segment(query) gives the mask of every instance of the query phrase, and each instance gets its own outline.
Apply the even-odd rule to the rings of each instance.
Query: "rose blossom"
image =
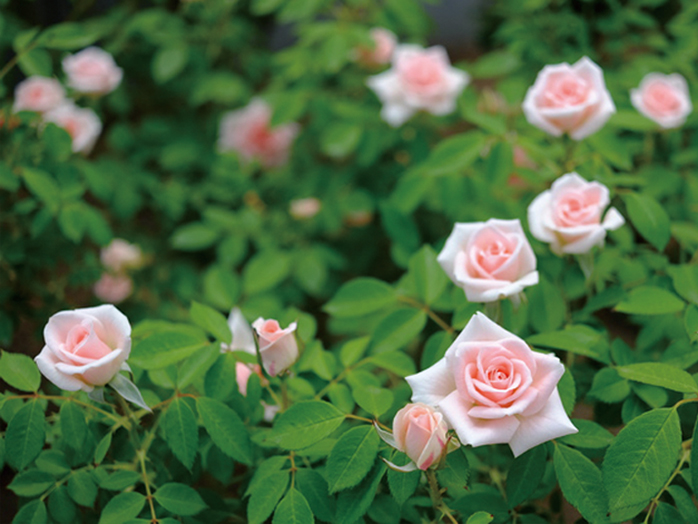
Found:
[[[102,301],[114,304],[120,303],[130,296],[133,291],[133,282],[127,275],[112,275],[108,273],[103,273],[100,279],[94,284],[93,291],[96,297]]]
[[[292,217],[298,220],[313,218],[321,209],[321,203],[317,198],[309,197],[310,198],[296,199],[291,201],[289,211]]]
[[[82,93],[105,94],[116,89],[122,80],[123,70],[117,66],[111,54],[97,47],[89,47],[77,53],[66,57],[62,62],[63,69],[68,77],[68,86]]]
[[[219,132],[218,149],[223,152],[234,151],[238,153],[243,161],[248,162],[255,158],[266,168],[283,166],[288,160],[291,145],[299,131],[299,124],[292,123],[271,127],[270,122],[272,115],[272,111],[268,104],[260,99],[253,99],[245,108],[226,113],[221,120]]]
[[[232,340],[230,344],[221,344],[221,352],[236,351],[243,351],[252,355],[256,355],[256,345],[252,329],[239,308],[232,308],[228,318],[228,325],[232,335]]]
[[[424,110],[436,115],[444,115],[455,111],[457,98],[469,82],[470,78],[468,74],[451,66],[447,53],[443,47],[437,46],[425,49],[420,46],[404,44],[397,47],[393,56],[391,69],[383,73],[368,78],[366,83],[376,94],[383,104],[380,116],[393,127],[399,126],[406,121],[417,111]]]
[[[545,66],[538,75],[534,84],[527,92],[522,108],[529,123],[555,136],[560,136],[566,132],[573,139],[580,140],[598,131],[616,110],[615,106],[606,87],[601,68],[587,57],[583,57],[572,66],[567,63]]]
[[[363,46],[357,49],[356,53],[358,60],[365,63],[378,65],[385,64],[390,62],[397,44],[397,37],[393,32],[385,28],[377,27],[370,30],[370,36],[374,44],[372,48],[368,48]]]
[[[643,78],[638,88],[631,90],[631,102],[638,111],[664,128],[674,128],[682,125],[692,110],[692,105],[687,83],[684,77],[679,74],[664,75],[659,73],[650,73]]]
[[[80,108],[76,106],[71,102],[67,102],[44,114],[44,121],[53,123],[66,130],[72,138],[72,151],[88,154],[92,149],[102,130],[102,124],[95,112],[87,108]]]
[[[447,351],[444,358],[426,370],[406,378],[413,391],[412,402],[419,402],[438,407],[463,444],[469,444],[475,447],[489,444],[508,443],[516,457],[543,442],[576,432],[564,409],[556,386],[564,372],[564,367],[555,355],[534,352],[523,340],[502,328],[481,313],[476,313]]]
[[[42,113],[58,107],[64,100],[65,96],[65,91],[59,82],[56,79],[39,76],[32,76],[17,84],[15,91],[15,100],[13,106],[13,111],[16,112],[27,110]]]
[[[468,302],[492,302],[508,297],[516,304],[519,300],[519,295],[524,288],[538,283],[538,273],[536,269],[536,258],[518,219],[514,220],[491,219],[486,222],[457,223],[438,256],[437,260],[454,283],[464,289]]]
[[[129,369],[125,362],[131,350],[131,327],[127,318],[111,304],[102,306],[60,312],[52,316],[44,329],[45,346],[35,360],[39,369],[45,377],[61,389],[70,391],[83,390],[89,393],[96,386],[101,386],[110,382],[121,369]]]
[[[576,173],[568,173],[553,182],[551,189],[543,192],[535,198],[528,208],[528,220],[531,234],[540,241],[550,243],[551,250],[557,254],[585,254],[597,245],[603,246],[607,230],[614,230],[622,226],[625,220],[615,208],[610,208],[602,221],[602,215],[609,203],[609,192],[607,187],[597,182],[588,182]]]
[[[297,360],[299,353],[297,342],[294,335],[297,326],[296,322],[291,323],[288,327],[282,330],[277,321],[272,319],[266,320],[260,317],[253,322],[252,326],[257,332],[259,339],[259,351],[264,368],[270,376],[275,376],[281,374],[287,369]]]
[[[416,464],[419,469],[424,470],[437,463],[446,448],[448,440],[447,434],[448,428],[442,414],[436,411],[430,406],[421,403],[409,404],[397,412],[393,422],[393,436],[397,449],[403,452]]]
[[[120,272],[126,269],[140,267],[143,262],[143,255],[139,246],[130,243],[123,239],[116,238],[111,241],[109,245],[104,248],[100,251],[100,259],[104,267],[114,272]]]

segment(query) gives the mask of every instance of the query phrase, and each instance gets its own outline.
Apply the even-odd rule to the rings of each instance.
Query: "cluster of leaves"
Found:
[[[73,20],[42,29],[12,2],[0,1],[0,52],[11,59],[1,72],[0,194],[0,341],[34,356],[42,345],[37,334],[51,313],[91,302],[88,290],[101,271],[96,251],[115,235],[140,243],[154,262],[136,276],[136,295],[122,307],[136,324],[130,364],[151,413],[132,410],[113,395],[105,406],[42,384],[33,361],[15,352],[1,352],[0,378],[13,388],[0,396],[0,416],[7,426],[0,439],[0,463],[17,473],[8,488],[21,500],[14,522],[266,522],[416,522],[453,517],[474,524],[515,522],[529,524],[559,521],[572,504],[588,522],[695,522],[698,455],[695,439],[698,308],[698,177],[698,119],[694,114],[682,129],[663,133],[631,108],[628,93],[648,71],[679,72],[698,87],[698,9],[693,1],[631,0],[625,2],[528,0],[499,2],[492,12],[491,51],[462,65],[475,80],[459,98],[457,113],[439,118],[421,114],[397,130],[380,121],[378,102],[363,84],[370,71],[351,59],[351,49],[368,42],[369,27],[388,26],[404,41],[424,42],[431,25],[416,0],[330,2],[326,0],[215,1],[128,3],[87,15],[76,1]],[[380,458],[404,465],[408,459],[379,441],[371,422],[387,425],[411,395],[403,378],[436,362],[480,305],[469,303],[438,266],[435,255],[454,222],[525,217],[527,205],[559,175],[573,170],[607,185],[628,225],[610,234],[587,283],[575,260],[555,257],[544,244],[534,243],[541,280],[517,311],[504,302],[501,324],[537,348],[558,353],[568,367],[558,389],[580,432],[537,447],[514,460],[505,445],[452,452],[435,476],[389,470]],[[70,136],[53,125],[39,129],[29,114],[11,115],[11,90],[23,74],[57,75],[60,57],[96,42],[112,53],[126,75],[121,87],[100,101],[88,101],[105,121],[105,132],[90,160],[70,154]],[[618,110],[604,129],[577,145],[548,137],[525,122],[519,106],[540,67],[586,55],[601,64]],[[235,384],[236,363],[251,358],[240,352],[219,354],[231,336],[223,314],[236,304],[247,314],[298,322],[303,355],[286,378],[251,377],[244,397]],[[247,103],[252,95],[262,95],[274,108],[274,124],[296,121],[303,125],[288,166],[269,172],[214,150],[220,115]],[[321,212],[300,223],[288,214],[290,200],[313,195],[323,202]],[[290,26],[296,41],[279,52],[271,51],[271,28]],[[283,409],[272,423],[265,422],[262,401]],[[352,222],[357,211],[373,219],[366,225]]]

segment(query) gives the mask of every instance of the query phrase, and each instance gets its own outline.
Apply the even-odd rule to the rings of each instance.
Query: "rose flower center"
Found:
[[[679,109],[680,105],[679,99],[671,88],[661,83],[654,83],[647,88],[644,98],[645,104],[648,110],[654,113],[670,113]]]
[[[582,104],[588,99],[591,87],[586,81],[578,76],[571,73],[565,73],[550,76],[542,95],[541,106],[549,108],[562,108],[576,106]]]

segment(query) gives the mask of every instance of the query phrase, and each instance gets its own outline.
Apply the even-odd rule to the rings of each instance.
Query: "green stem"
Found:
[[[442,319],[425,304],[423,304],[409,297],[403,296],[399,296],[398,299],[403,302],[417,309],[419,309],[426,313],[436,324],[444,330],[451,335],[455,335],[455,330]]]
[[[60,400],[72,402],[100,413],[115,421],[118,424],[130,429],[130,424],[127,417],[122,417],[106,411],[93,405],[79,400],[74,397],[59,396],[53,395],[32,394],[30,395],[14,395],[6,397],[7,400],[14,399],[30,399],[39,398],[47,400]]]
[[[647,524],[652,513],[658,503],[660,498],[670,485],[673,480],[680,472],[684,464],[689,458],[691,451],[690,441],[687,441],[682,444],[682,454],[678,464],[670,477],[662,488],[651,501],[643,524]]]
[[[486,302],[484,306],[484,312],[486,316],[496,323],[501,323],[502,313],[501,300],[497,300],[493,302]]]

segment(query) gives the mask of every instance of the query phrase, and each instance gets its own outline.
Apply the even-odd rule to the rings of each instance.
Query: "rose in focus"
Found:
[[[67,76],[67,85],[79,92],[100,95],[108,93],[116,89],[121,82],[123,75],[123,70],[117,66],[111,54],[97,47],[89,47],[77,53],[64,58],[62,63],[63,69]]]
[[[631,90],[631,102],[638,111],[664,128],[675,128],[683,125],[692,110],[692,104],[686,80],[681,74],[664,75],[659,73],[650,73],[643,78],[638,88]]]
[[[13,106],[13,112],[26,111],[32,111],[41,113],[49,111],[61,105],[65,98],[65,91],[59,82],[56,79],[39,76],[32,76],[17,84],[15,91],[15,98]]]
[[[428,369],[406,378],[413,391],[412,401],[438,407],[451,428],[455,430],[462,444],[469,444],[474,447],[491,444],[509,443],[515,457],[546,441],[577,432],[565,412],[556,386],[564,373],[564,367],[555,355],[534,352],[523,340],[502,328],[482,314],[476,313],[446,352],[445,357]]]
[[[380,116],[391,126],[398,127],[410,118],[417,111],[424,110],[436,115],[445,115],[455,111],[457,98],[470,81],[468,74],[451,66],[447,53],[443,47],[437,46],[425,49],[420,46],[404,44],[397,47],[393,56],[391,69],[385,72],[367,79],[367,84],[376,94],[383,104]]]
[[[524,233],[519,220],[507,220],[491,219],[486,222],[464,223],[457,223],[437,258],[441,266],[455,284],[463,289],[469,302],[492,302],[508,297],[517,305],[520,299],[519,295],[525,287],[537,284],[539,277],[536,268],[536,259],[532,249]]]
[[[282,330],[277,320],[270,319],[266,320],[260,317],[253,322],[252,326],[257,333],[259,341],[259,351],[265,371],[271,376],[276,376],[282,373],[290,367],[297,359],[299,355],[298,345],[294,333],[297,327],[296,322],[293,322],[286,328]]]
[[[545,191],[536,197],[528,208],[528,220],[531,234],[540,241],[549,243],[552,251],[557,254],[583,254],[588,252],[595,246],[603,246],[607,230],[615,230],[624,224],[625,220],[615,208],[610,208],[602,221],[602,214],[610,202],[608,188],[597,182],[588,182],[576,173],[568,173],[555,181],[550,190]]]
[[[102,386],[110,382],[121,369],[129,369],[125,362],[131,351],[131,327],[127,318],[111,304],[95,307],[59,312],[50,318],[44,330],[45,346],[35,360],[40,371],[49,380],[61,389],[72,391],[83,390],[89,393],[96,386]]]
[[[446,449],[448,438],[447,434],[448,428],[442,414],[424,403],[409,404],[397,412],[393,422],[393,436],[397,449],[405,453],[416,465],[418,469],[425,470],[437,463]]]
[[[614,103],[606,87],[601,68],[587,57],[583,57],[571,66],[567,63],[545,66],[538,75],[534,84],[527,92],[522,108],[529,123],[554,136],[560,136],[565,133],[575,140],[581,140],[599,130],[616,110]]]

